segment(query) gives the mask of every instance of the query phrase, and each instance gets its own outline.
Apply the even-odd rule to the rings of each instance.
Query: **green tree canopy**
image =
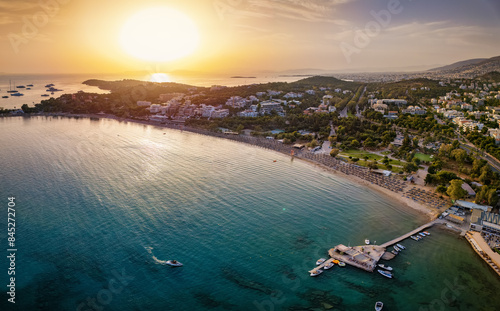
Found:
[[[446,192],[450,197],[451,199],[455,200],[460,199],[466,196],[467,195],[467,191],[463,189],[462,188],[463,181],[459,179],[455,179],[450,181],[450,185],[447,190]]]

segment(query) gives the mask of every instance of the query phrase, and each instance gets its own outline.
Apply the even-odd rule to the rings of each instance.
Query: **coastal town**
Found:
[[[363,83],[318,76],[303,79],[293,83],[258,84],[235,87],[217,85],[207,88],[170,83],[150,83],[128,80],[112,82],[90,80],[85,83],[110,90],[110,94],[92,94],[79,92],[45,100],[33,107],[2,111],[4,116],[59,115],[87,115],[116,118],[196,132],[260,146],[315,163],[329,169],[358,179],[365,184],[399,196],[400,200],[411,206],[422,206],[431,219],[440,218],[442,224],[466,237],[478,254],[498,273],[500,264],[500,221],[497,207],[500,190],[500,73],[492,72],[473,79],[416,79],[387,83]]]

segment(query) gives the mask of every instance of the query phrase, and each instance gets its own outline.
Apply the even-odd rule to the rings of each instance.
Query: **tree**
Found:
[[[443,185],[438,185],[436,189],[436,192],[443,194],[445,194],[447,191],[447,187]]]
[[[351,161],[355,163],[359,161],[360,159],[356,157],[354,158],[352,158]]]
[[[331,157],[335,157],[339,154],[340,150],[339,149],[335,149],[335,148],[331,150],[330,155]]]
[[[451,199],[455,200],[460,199],[466,196],[467,195],[467,191],[462,188],[463,181],[459,179],[455,179],[450,181],[450,185],[447,190],[446,192],[450,197]]]
[[[236,129],[237,132],[241,134],[244,129],[244,127],[241,123]]]
[[[354,138],[351,142],[351,147],[355,149],[357,149],[360,145],[359,141],[355,139]]]
[[[373,169],[378,169],[378,166],[376,161],[369,161],[367,165],[370,170]]]
[[[22,111],[26,113],[27,112],[30,110],[29,106],[27,104],[23,104],[21,107],[22,110],[24,110]]]
[[[408,162],[403,165],[403,170],[407,173],[409,173],[414,172],[418,170],[418,168],[414,163]]]
[[[451,152],[451,157],[453,157],[459,164],[463,164],[466,161],[467,157],[467,153],[465,150],[461,149],[456,149]]]

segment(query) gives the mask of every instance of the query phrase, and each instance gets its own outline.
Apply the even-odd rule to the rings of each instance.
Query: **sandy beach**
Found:
[[[434,219],[442,212],[437,209],[407,197],[404,191],[393,191],[378,185],[370,181],[357,176],[353,174],[345,173],[335,168],[309,158],[301,157],[299,153],[295,158],[301,160],[325,171],[341,176],[359,184],[370,188],[386,196],[389,200],[398,202],[402,205],[415,210],[424,215],[430,220]],[[113,115],[105,114],[37,114],[36,116],[52,116],[76,118],[102,118],[116,120],[122,122],[130,122],[164,128],[187,131],[209,136],[222,138],[249,144],[252,142],[236,140],[234,136],[223,136],[217,133],[207,131],[182,125],[182,129],[178,124],[162,124],[155,122],[143,120],[130,119],[120,118]],[[271,148],[267,148],[282,154],[290,155],[290,151],[278,150]],[[268,147],[263,145],[252,144],[256,147]],[[425,189],[425,187],[415,186],[420,189]],[[403,182],[409,185],[409,182]]]

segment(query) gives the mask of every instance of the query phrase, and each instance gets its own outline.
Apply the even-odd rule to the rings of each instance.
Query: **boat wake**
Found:
[[[168,262],[165,260],[161,260],[154,256],[153,251],[152,252],[153,248],[151,247],[144,247],[147,252],[151,255],[153,260],[154,260],[156,264],[167,265],[168,265]]]

